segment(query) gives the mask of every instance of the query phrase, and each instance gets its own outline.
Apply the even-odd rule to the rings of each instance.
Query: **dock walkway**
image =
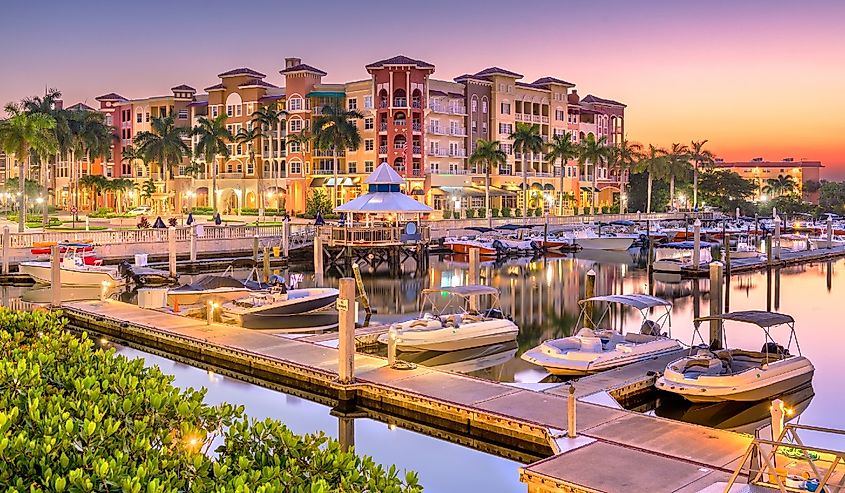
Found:
[[[845,245],[840,247],[824,248],[813,250],[792,251],[782,250],[778,258],[773,258],[771,263],[769,263],[767,257],[763,255],[756,258],[731,259],[731,274],[737,274],[751,272],[768,268],[777,268],[813,262],[823,261],[836,259],[845,256]],[[681,274],[686,277],[705,277],[709,275],[709,269],[705,268],[684,267]]]
[[[356,405],[442,430],[537,454],[549,457],[521,468],[520,475],[530,493],[561,492],[693,492],[727,480],[748,447],[751,438],[739,434],[648,416],[592,402],[589,395],[641,384],[647,367],[660,367],[661,361],[644,362],[640,368],[629,368],[581,379],[578,383],[577,438],[566,439],[568,384],[552,385],[538,391],[423,367],[407,370],[390,369],[383,357],[355,354],[355,382],[349,385],[338,383],[338,352],[327,339],[312,341],[197,320],[146,309],[112,300],[69,302],[62,307],[68,319],[76,326],[240,373],[245,378],[261,379],[326,396],[343,399],[354,393]]]

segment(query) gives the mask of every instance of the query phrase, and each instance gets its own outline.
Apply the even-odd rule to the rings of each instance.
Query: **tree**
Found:
[[[758,189],[754,182],[745,179],[738,174],[727,170],[708,170],[701,173],[699,177],[699,187],[700,203],[715,206],[721,210],[729,213],[738,207],[747,211],[751,209],[746,200],[755,195]]]
[[[140,185],[140,194],[141,198],[145,200],[148,205],[150,205],[150,200],[152,196],[156,191],[156,186],[154,180],[151,178],[149,178]]]
[[[497,141],[490,141],[482,139],[477,139],[475,149],[468,159],[469,164],[473,165],[478,164],[483,165],[485,176],[485,200],[486,216],[488,219],[488,226],[492,226],[492,217],[490,204],[491,166],[495,165],[499,166],[507,163],[507,156],[500,148],[500,143]]]
[[[608,161],[608,168],[616,171],[620,180],[622,197],[627,196],[627,181],[623,179],[624,172],[630,172],[636,165],[642,154],[642,145],[638,143],[629,141],[623,138],[620,142],[612,146]],[[624,212],[627,208],[627,199],[620,201],[620,212]]]
[[[254,171],[256,166],[255,155],[255,142],[262,134],[259,126],[254,126],[251,128],[241,128],[234,137],[234,141],[247,147],[250,161]],[[263,200],[262,196],[263,190],[261,184],[261,174],[259,171],[257,174],[259,178],[256,187],[256,195],[261,213],[260,215],[263,215]],[[242,209],[244,204],[239,204]]]
[[[597,174],[598,167],[607,162],[611,156],[612,150],[607,144],[605,135],[597,139],[590,133],[581,143],[579,147],[579,155],[578,160],[580,165],[585,167],[592,164],[592,178],[591,197],[590,214],[595,214],[597,194]]]
[[[217,176],[218,166],[223,164],[217,162],[218,156],[226,159],[231,155],[227,144],[233,141],[234,137],[231,132],[227,129],[226,124],[227,117],[225,113],[221,113],[217,118],[210,119],[207,117],[201,117],[198,121],[197,125],[192,129],[192,134],[199,137],[195,150],[196,154],[203,156],[208,166],[211,166],[212,180],[212,206],[214,214],[218,213],[217,194]]]
[[[775,178],[768,179],[762,189],[763,192],[773,197],[775,196],[790,195],[796,193],[798,190],[798,185],[795,179],[789,175],[784,175],[780,174]]]
[[[131,179],[123,178],[118,178],[109,180],[107,189],[115,193],[115,208],[117,213],[120,214],[125,206],[125,194],[130,191],[135,189],[135,184]]]
[[[78,210],[79,206],[79,180],[82,175],[80,156],[85,156],[88,166],[88,175],[92,172],[92,167],[95,157],[107,157],[111,152],[113,143],[116,138],[113,128],[105,124],[105,115],[99,112],[83,110],[77,110],[68,112],[68,127],[69,131],[68,142],[71,158],[71,163],[74,207]]]
[[[273,164],[271,167],[271,178],[275,179],[274,185],[278,191],[279,186],[279,179],[281,174],[280,161],[274,161],[276,158],[276,146],[277,138],[276,134],[279,123],[287,116],[287,112],[279,108],[277,103],[276,102],[263,106],[254,112],[251,116],[254,128],[257,128],[261,139],[269,138],[269,145],[270,159]],[[258,176],[263,177],[263,169]],[[265,191],[261,188],[261,196]],[[263,196],[260,202],[263,204]]]
[[[819,207],[821,211],[837,213],[841,215],[845,214],[845,183],[841,182],[836,182],[824,180],[820,182],[818,190],[819,194]]]
[[[317,213],[324,215],[331,213],[334,209],[331,204],[331,202],[323,190],[319,189],[312,189],[306,200],[306,211],[305,213],[307,217],[316,217]]]
[[[23,110],[29,114],[40,114],[52,117],[57,124],[52,131],[56,142],[56,149],[49,155],[34,154],[33,158],[37,163],[40,181],[47,193],[45,204],[56,204],[56,194],[48,180],[50,175],[55,176],[55,168],[61,156],[66,159],[70,132],[68,124],[67,110],[63,109],[60,105],[62,94],[58,89],[53,88],[45,89],[44,96],[36,96],[27,98],[22,101]],[[49,221],[48,214],[48,207],[43,207],[42,226],[46,227]],[[48,173],[48,168],[52,168],[54,173]]]
[[[578,145],[573,140],[573,136],[571,132],[564,132],[563,134],[557,135],[553,135],[551,142],[547,145],[546,156],[549,162],[553,163],[560,160],[560,172],[559,189],[561,198],[558,205],[559,215],[563,215],[563,206],[565,166],[568,161],[577,158],[579,153]]]
[[[326,105],[314,121],[313,126],[313,140],[316,148],[332,152],[334,177],[333,194],[333,204],[335,208],[338,204],[338,152],[345,150],[357,150],[360,145],[361,139],[360,133],[355,123],[355,119],[361,119],[365,116],[356,110],[345,110],[336,105]]]
[[[527,217],[527,211],[529,203],[529,189],[527,177],[529,161],[533,159],[533,154],[542,152],[545,146],[540,133],[540,125],[518,122],[515,125],[515,131],[508,136],[513,140],[513,150],[518,153],[521,153],[523,182],[523,217]]]
[[[648,177],[647,194],[647,201],[646,212],[651,213],[653,179],[661,179],[667,175],[668,171],[668,159],[666,150],[656,147],[653,145],[649,145],[648,149],[637,165],[637,171],[643,173],[647,173]]]
[[[172,174],[172,166],[173,166],[192,154],[189,145],[183,140],[190,135],[190,129],[176,126],[176,114],[171,112],[170,116],[153,118],[151,122],[151,131],[142,131],[137,134],[134,141],[145,161],[158,163],[162,172],[163,190],[166,195],[168,181]],[[168,200],[166,204],[170,205]]]
[[[673,143],[671,148],[667,155],[666,175],[670,177],[670,196],[669,203],[670,209],[676,209],[675,183],[678,178],[682,179],[686,177],[690,166],[689,164],[690,158],[689,150],[686,146],[679,143]]]
[[[692,141],[689,150],[690,157],[694,163],[693,168],[693,207],[696,211],[698,207],[699,175],[699,171],[702,166],[711,166],[715,161],[715,155],[710,151],[703,148],[707,144],[708,140],[705,140],[699,141]]]
[[[103,176],[97,175],[89,175],[91,174],[80,177],[79,184],[81,189],[87,190],[91,193],[93,205],[92,210],[96,210],[99,207],[98,200],[100,193],[109,188],[109,180]]]
[[[52,117],[38,113],[28,114],[24,112],[16,105],[7,105],[6,110],[12,116],[6,120],[0,122],[0,145],[8,157],[14,155],[19,164],[19,218],[18,231],[22,233],[25,229],[26,194],[25,189],[26,166],[33,153],[45,155],[55,151],[56,145],[55,135],[51,132],[55,127],[55,121]]]
[[[132,145],[127,146],[123,147],[121,157],[121,163],[126,162],[129,164],[132,176],[137,176],[135,166],[135,162],[140,160],[145,165],[147,164],[145,156],[143,152],[138,148]]]

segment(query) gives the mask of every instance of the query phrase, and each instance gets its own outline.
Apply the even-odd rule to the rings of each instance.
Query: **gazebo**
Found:
[[[337,207],[335,211],[341,213],[353,213],[366,214],[368,218],[372,216],[386,216],[395,213],[397,222],[400,215],[412,214],[417,215],[432,212],[432,208],[412,198],[401,191],[401,186],[405,181],[388,163],[384,162],[365,179],[364,183],[369,188],[367,193]]]

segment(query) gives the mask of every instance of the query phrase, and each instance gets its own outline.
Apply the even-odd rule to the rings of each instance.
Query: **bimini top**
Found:
[[[695,319],[695,323],[698,324],[704,321],[717,320],[728,320],[754,324],[762,328],[766,328],[786,324],[793,324],[794,320],[792,316],[786,314],[775,312],[769,312],[761,310],[750,310],[748,311],[740,311],[716,315],[706,316]]]
[[[579,301],[579,304],[584,304],[591,301],[600,302],[617,303],[633,307],[639,310],[660,306],[673,306],[670,302],[658,297],[642,294],[630,294],[626,295],[611,295],[595,297]]]
[[[507,225],[498,226],[495,228],[501,230],[514,231],[522,229],[529,229],[535,227],[533,226],[527,225],[505,224]]]
[[[476,226],[471,226],[473,227],[467,227],[462,229],[473,231],[475,231],[481,233],[488,233],[494,231],[496,231],[492,228]]]
[[[673,242],[661,244],[656,247],[657,248],[682,249],[695,249],[695,241],[682,241],[680,242]],[[710,248],[720,244],[703,241],[699,241],[699,248]]]
[[[498,295],[499,291],[494,287],[482,285],[468,285],[464,286],[445,287],[437,288],[428,288],[423,290],[423,294],[442,293],[447,293],[461,296],[486,295]]]

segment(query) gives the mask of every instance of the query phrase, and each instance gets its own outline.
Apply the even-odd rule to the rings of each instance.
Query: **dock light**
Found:
[[[105,280],[101,282],[100,301],[105,301],[108,292],[112,284],[110,281]]]
[[[106,345],[108,344],[108,340],[104,337],[101,337],[99,341],[101,345],[105,346]]]

